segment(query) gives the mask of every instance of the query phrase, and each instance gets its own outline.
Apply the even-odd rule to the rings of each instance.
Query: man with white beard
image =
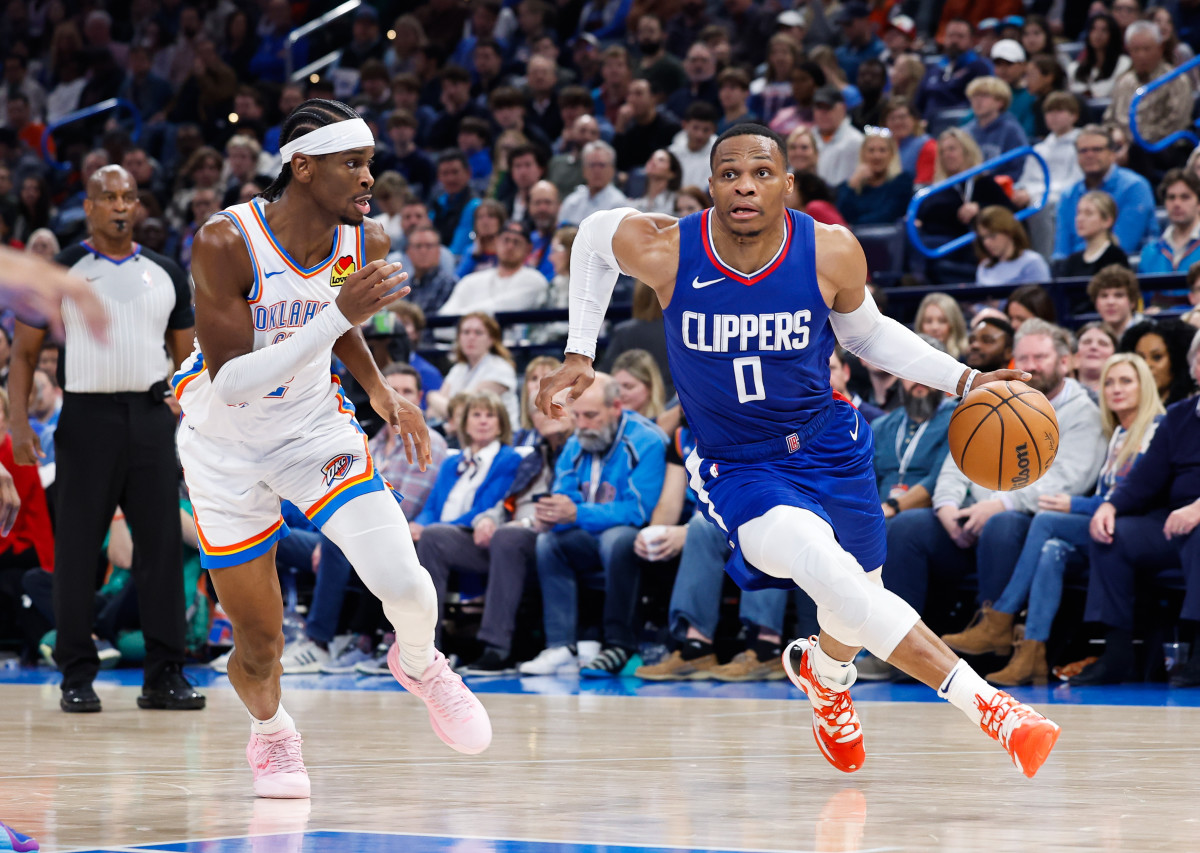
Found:
[[[639,640],[631,626],[638,601],[637,574],[609,573],[607,563],[615,553],[629,551],[639,529],[649,521],[661,492],[665,470],[666,436],[654,423],[634,411],[621,408],[618,385],[607,374],[596,374],[596,380],[571,405],[577,428],[559,456],[552,493],[538,500],[534,525],[541,532],[537,544],[537,569],[543,596],[546,649],[533,660],[519,665],[523,675],[551,675],[578,669],[595,670],[601,675],[618,675],[636,651]],[[576,642],[578,586],[599,575],[605,592],[603,646],[593,660],[579,661]]]

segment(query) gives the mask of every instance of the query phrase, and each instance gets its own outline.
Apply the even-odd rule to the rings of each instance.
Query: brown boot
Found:
[[[1048,678],[1048,668],[1046,654],[1046,643],[1027,639],[1016,642],[1014,654],[1005,668],[998,672],[986,676],[986,680],[994,684],[1004,686],[1020,686],[1032,683],[1036,685],[1046,685]]]
[[[1013,614],[1005,613],[991,609],[990,602],[985,602],[967,628],[962,633],[943,635],[942,640],[952,649],[961,653],[975,655],[989,653],[1007,655],[1011,653],[1013,642]]]

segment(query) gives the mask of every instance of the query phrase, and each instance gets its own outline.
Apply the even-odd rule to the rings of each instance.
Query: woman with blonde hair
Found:
[[[814,130],[810,125],[803,125],[792,130],[786,137],[786,157],[789,170],[794,173],[807,172],[816,173],[819,160],[819,150]]]
[[[1050,280],[1051,275],[1048,263],[1040,254],[1031,250],[1028,235],[1021,223],[1016,220],[1011,210],[1000,206],[988,206],[980,212],[976,227],[975,251],[980,261],[977,269],[976,284],[1016,284],[1045,282]]]
[[[917,212],[917,225],[926,237],[935,238],[926,242],[940,244],[971,232],[980,211],[988,206],[1001,206],[1012,210],[1012,202],[990,175],[978,175],[928,195],[923,199]],[[980,149],[971,136],[961,128],[950,128],[941,133],[937,142],[937,156],[933,179],[937,183],[960,174],[980,164],[982,160]],[[966,247],[946,259],[963,264],[972,262],[971,250]]]
[[[1127,254],[1119,244],[1113,232],[1118,210],[1114,197],[1103,191],[1098,190],[1085,193],[1077,204],[1075,219],[1076,234],[1085,240],[1084,248],[1062,260],[1056,266],[1056,275],[1062,277],[1092,277],[1102,269],[1114,264],[1124,267],[1129,267]]]
[[[953,650],[969,654],[991,652],[1006,654],[1014,644],[1014,618],[1024,607],[1028,608],[1024,639],[1015,642],[1015,652],[1005,668],[986,677],[989,682],[1006,686],[1047,683],[1046,643],[1061,600],[1064,575],[1069,568],[1086,573],[1088,562],[1089,526],[1093,513],[1109,498],[1148,446],[1165,412],[1149,368],[1140,356],[1123,352],[1110,357],[1102,369],[1100,403],[1102,428],[1110,443],[1093,496],[1083,497],[1060,494],[1042,495],[1011,580],[993,606],[984,605],[977,622],[961,633],[942,637]]]
[[[910,100],[914,98],[926,71],[925,64],[918,55],[911,53],[905,53],[896,58],[889,71],[890,91],[893,98],[904,98]]]
[[[665,401],[662,375],[652,355],[647,351],[640,349],[631,349],[624,352],[613,361],[611,374],[619,389],[619,398],[624,408],[632,410],[652,420],[664,411]]]
[[[484,312],[472,312],[462,316],[458,321],[452,354],[454,362],[441,388],[427,393],[427,410],[434,417],[445,419],[448,413],[448,402],[460,391],[480,392],[485,391],[498,395],[505,404],[511,422],[517,420],[517,380],[513,358],[502,342],[501,328],[493,316]]]
[[[965,357],[968,346],[968,339],[965,319],[960,306],[954,298],[944,293],[929,293],[919,304],[914,325],[915,331],[939,341],[950,355],[957,359]]]
[[[859,149],[858,165],[847,181],[838,187],[836,206],[849,225],[892,224],[903,217],[913,194],[913,176],[902,169],[897,143],[886,128],[868,127],[865,138]]]

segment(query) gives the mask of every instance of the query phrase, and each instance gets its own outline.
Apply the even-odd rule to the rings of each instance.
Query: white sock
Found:
[[[422,643],[414,643],[410,641],[401,641],[397,636],[397,642],[399,649],[399,659],[402,669],[411,677],[419,681],[434,660],[434,647],[431,635],[428,640]]]
[[[937,691],[938,695],[959,709],[976,725],[980,725],[982,716],[979,704],[988,705],[1000,690],[990,685],[969,666],[965,661],[960,659]]]
[[[827,654],[818,642],[815,646],[812,653],[812,664],[814,673],[822,685],[831,690],[841,691],[849,688],[856,681],[857,671],[851,661],[840,661]]]
[[[275,714],[269,720],[259,720],[250,714],[252,734],[268,735],[287,730],[296,731],[295,722],[280,703]]]

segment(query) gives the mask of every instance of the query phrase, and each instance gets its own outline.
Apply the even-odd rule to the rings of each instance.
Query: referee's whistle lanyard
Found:
[[[899,461],[897,485],[903,485],[906,472],[911,462],[921,438],[931,419],[926,419],[918,428],[905,448],[904,445],[904,438],[908,430],[909,418],[906,413],[904,421],[897,433],[895,441],[895,451]]]

